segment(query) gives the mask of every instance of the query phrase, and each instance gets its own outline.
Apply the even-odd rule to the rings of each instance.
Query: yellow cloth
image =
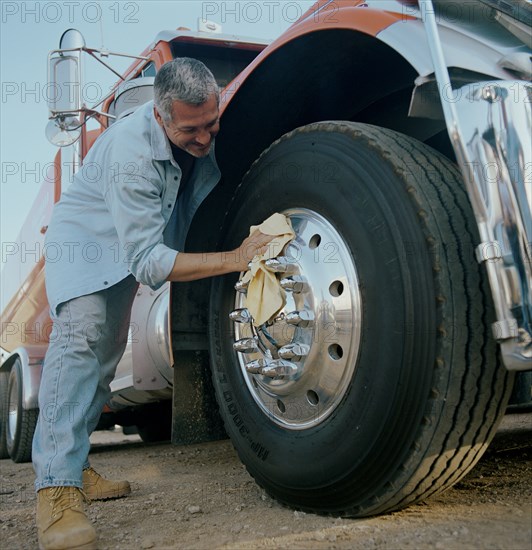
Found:
[[[279,256],[284,248],[295,236],[289,220],[283,214],[275,213],[261,224],[250,228],[250,235],[257,229],[264,234],[277,236],[269,244],[266,252],[259,256],[255,256],[251,263],[251,269],[242,277],[244,282],[249,282],[246,299],[246,306],[253,317],[255,326],[263,324],[282,309],[286,302],[285,294],[275,273],[270,271],[265,264],[266,260]]]

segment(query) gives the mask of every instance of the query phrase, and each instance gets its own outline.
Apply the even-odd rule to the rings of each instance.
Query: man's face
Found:
[[[205,157],[209,154],[212,143],[219,131],[219,110],[216,95],[212,94],[206,102],[200,105],[191,105],[177,100],[172,103],[172,118],[171,122],[165,122],[160,115],[156,107],[154,107],[154,114],[159,125],[164,129],[169,140],[175,145],[197,158]]]

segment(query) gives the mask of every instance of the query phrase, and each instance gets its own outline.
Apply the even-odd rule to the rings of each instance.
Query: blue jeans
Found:
[[[107,289],[67,301],[58,306],[56,315],[52,314],[53,328],[43,367],[39,396],[39,415],[33,443],[32,458],[36,475],[35,490],[56,486],[71,486],[82,487],[82,470],[88,466],[89,437],[96,426],[103,408],[110,396],[110,383],[114,377],[117,365],[123,354],[127,343],[131,309],[138,285],[132,275]]]

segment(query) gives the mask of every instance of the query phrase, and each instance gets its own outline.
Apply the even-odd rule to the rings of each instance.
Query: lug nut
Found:
[[[296,311],[287,314],[285,317],[286,322],[290,324],[295,325],[299,327],[304,328],[314,325],[314,313],[310,311],[306,310]]]
[[[234,287],[237,292],[245,294],[247,291],[249,285],[249,281],[247,282],[245,282],[241,280],[239,280],[235,285],[235,287]]]
[[[247,354],[248,353],[254,353],[259,351],[257,338],[244,338],[235,342],[233,345],[234,350],[238,352]]]
[[[293,363],[289,361],[282,359],[277,359],[269,362],[269,363],[266,367],[262,368],[260,374],[272,378],[278,377],[291,376],[297,373],[298,367]]]
[[[270,259],[265,262],[266,267],[271,271],[278,273],[284,273],[288,275],[297,272],[298,268],[298,264],[291,258],[284,256],[279,257]]]
[[[250,323],[252,320],[252,316],[247,308],[241,308],[233,311],[229,314],[230,320],[234,322],[245,323]]]
[[[283,359],[291,359],[295,361],[299,361],[303,357],[307,356],[310,350],[310,346],[305,344],[293,343],[294,344],[289,344],[281,348],[278,352],[279,356]]]
[[[267,367],[268,363],[265,359],[261,358],[261,359],[254,360],[248,363],[247,363],[245,367],[247,372],[250,374],[261,374],[263,369]]]
[[[283,278],[280,283],[281,287],[286,290],[295,293],[299,293],[308,291],[308,284],[305,278],[301,276],[292,276],[294,277]]]

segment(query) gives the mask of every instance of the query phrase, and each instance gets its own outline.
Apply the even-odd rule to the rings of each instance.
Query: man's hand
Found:
[[[263,254],[267,250],[269,242],[276,237],[271,235],[266,235],[257,230],[250,236],[246,238],[238,248],[230,252],[203,253],[179,253],[176,258],[172,271],[166,280],[178,282],[192,281],[214,276],[226,274],[233,272],[240,272],[248,270],[248,264],[256,254]]]
[[[238,248],[234,250],[232,254],[234,254],[236,258],[236,262],[234,266],[234,271],[241,272],[247,270],[249,262],[257,255],[261,255],[268,250],[268,245],[276,236],[263,234],[257,229],[253,234],[247,237]]]

